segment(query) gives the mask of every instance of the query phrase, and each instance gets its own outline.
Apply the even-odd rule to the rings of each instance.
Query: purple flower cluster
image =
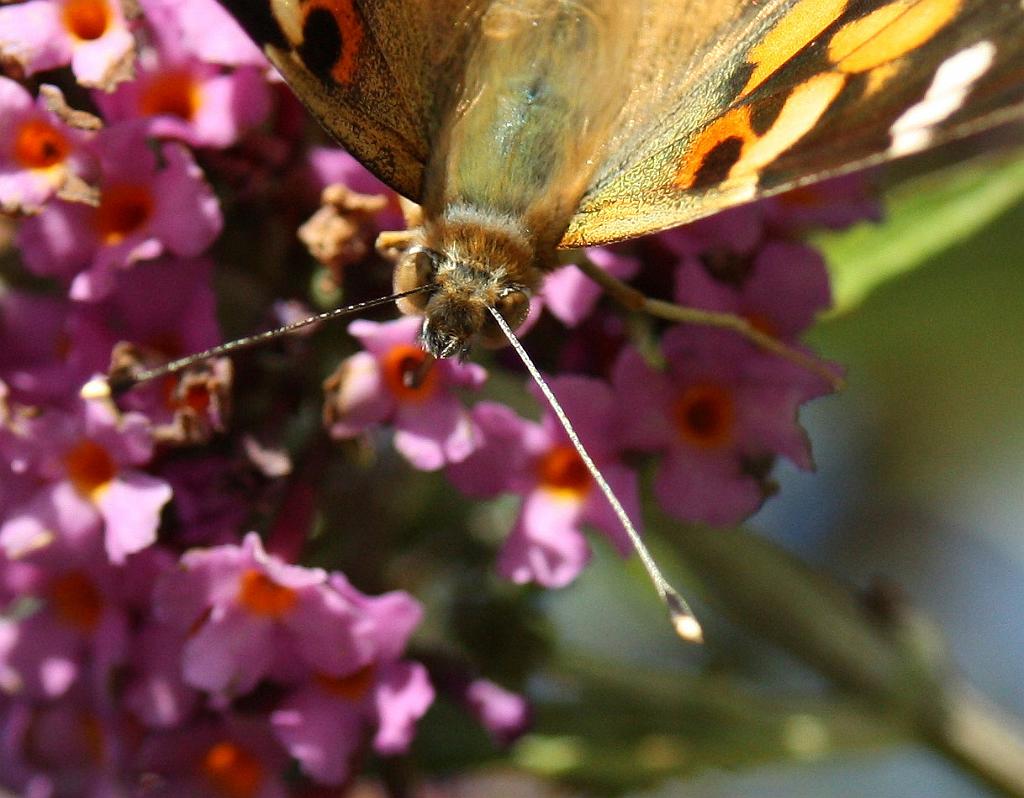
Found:
[[[499,745],[512,741],[528,724],[524,698],[477,675],[468,656],[458,680],[441,679],[404,653],[424,610],[406,591],[364,595],[337,569],[301,565],[304,541],[319,517],[314,477],[231,422],[232,366],[226,360],[139,387],[115,403],[78,397],[81,385],[113,364],[159,363],[220,342],[213,278],[232,257],[222,234],[229,222],[296,227],[295,206],[313,212],[318,191],[339,182],[347,186],[327,223],[346,259],[328,264],[335,289],[348,282],[347,268],[370,257],[373,234],[402,222],[396,198],[345,154],[316,146],[260,54],[215,0],[26,0],[0,6],[0,252],[9,286],[0,297],[0,786],[26,796],[170,795],[261,797],[293,794],[294,785],[344,785],[369,750],[386,757],[405,752],[437,689],[476,719]],[[553,377],[551,382],[592,455],[639,528],[641,519],[639,464],[656,461],[653,495],[666,511],[684,521],[731,525],[753,513],[771,491],[770,470],[779,455],[809,469],[810,447],[796,419],[799,405],[830,390],[822,379],[727,332],[646,321],[629,329],[592,281],[571,264],[549,276],[522,331]],[[473,497],[519,496],[517,517],[497,556],[497,571],[514,582],[559,587],[571,583],[590,558],[583,526],[600,529],[624,557],[632,551],[628,539],[549,409],[529,420],[484,392],[488,372],[474,362],[429,362],[417,342],[418,319],[355,322],[348,327],[357,344],[325,384],[324,425],[337,457],[378,441],[383,428],[402,458]],[[839,226],[876,213],[861,181],[849,179],[825,189],[808,189],[632,244],[586,252],[592,264],[684,305],[739,314],[759,329],[793,344],[830,300],[822,258],[797,239],[809,225]],[[254,532],[254,509],[276,498],[283,509],[267,526],[267,549]],[[291,384],[270,395],[267,406],[296,406]],[[493,370],[520,375],[502,353],[491,358]]]
[[[210,249],[224,228],[222,204],[211,184],[219,174],[201,166],[250,136],[258,140],[276,89],[260,53],[213,0],[142,0],[138,17],[116,0],[30,0],[0,7],[0,58],[9,72],[0,76],[0,209],[14,224],[2,247],[19,255],[23,289],[9,288],[0,300],[0,788],[29,796],[146,795],[270,796],[292,794],[284,778],[297,765],[301,782],[336,786],[348,782],[367,749],[388,757],[405,751],[435,692],[426,668],[403,655],[423,609],[403,590],[365,596],[339,572],[295,564],[270,553],[246,526],[245,484],[255,467],[196,447],[227,430],[231,373],[227,362],[141,387],[118,403],[78,398],[82,384],[120,358],[151,363],[219,343]],[[523,699],[481,680],[471,703],[455,695],[500,741],[521,732],[527,715]],[[430,435],[410,433],[404,450],[425,467],[439,468],[446,458],[470,449],[469,421],[454,417],[450,442],[433,452]],[[484,373],[476,367],[453,367],[458,385],[479,384]],[[375,421],[400,411],[371,401]],[[61,86],[41,85],[33,76],[43,71]],[[400,412],[405,424],[416,427],[416,414]],[[77,91],[74,110],[63,98]]]

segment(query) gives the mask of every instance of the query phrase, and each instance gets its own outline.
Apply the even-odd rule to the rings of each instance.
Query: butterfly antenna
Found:
[[[314,324],[331,320],[401,299],[430,289],[430,285],[423,285],[411,290],[373,299],[320,313],[277,328],[234,340],[169,362],[153,368],[119,371],[105,377],[96,377],[85,384],[79,392],[83,399],[94,399],[119,395],[139,384],[181,371],[207,359],[228,355],[257,346],[275,338],[287,335]]]
[[[671,622],[677,634],[688,642],[703,643],[703,633],[701,625],[685,600],[666,580],[615,494],[585,448],[560,403],[506,320],[493,306],[490,312],[539,387],[550,405],[573,446],[615,513],[637,552],[656,591],[668,610]]]

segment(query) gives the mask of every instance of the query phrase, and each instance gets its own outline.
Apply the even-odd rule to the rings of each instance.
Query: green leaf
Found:
[[[824,234],[814,239],[825,255],[833,281],[834,314],[844,313],[854,308],[881,284],[926,263],[935,255],[978,232],[1002,213],[1024,198],[1024,156],[1018,154],[1011,160],[976,162],[933,173],[898,186],[887,197],[884,223],[877,225],[865,223],[843,232]]]

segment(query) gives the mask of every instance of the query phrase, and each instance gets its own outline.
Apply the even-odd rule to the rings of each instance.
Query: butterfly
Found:
[[[513,328],[525,318],[530,294],[558,263],[557,250],[610,243],[676,226],[739,204],[914,152],[1024,117],[1024,7],[1021,0],[548,0],[220,0],[256,41],[326,130],[389,186],[422,207],[422,225],[409,232],[395,272],[395,292],[429,288],[398,302],[404,311],[424,314],[423,345],[434,357],[464,355],[474,341],[499,342],[494,310]]]

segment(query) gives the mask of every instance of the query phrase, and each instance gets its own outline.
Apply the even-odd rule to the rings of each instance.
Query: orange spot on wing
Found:
[[[842,14],[846,7],[848,0],[801,0],[780,19],[749,52],[746,60],[755,67],[739,96],[744,97],[760,85],[819,35]]]
[[[756,137],[751,127],[749,106],[741,106],[730,111],[710,124],[690,145],[685,152],[675,176],[673,184],[676,189],[683,190],[690,188],[694,183],[709,154],[718,146],[731,139],[738,139],[745,145]]]
[[[866,72],[894,60],[923,45],[955,18],[962,5],[962,0],[898,0],[844,26],[831,39],[828,46],[828,58],[842,71],[848,73]]]
[[[331,71],[332,76],[341,84],[352,84],[357,67],[365,33],[363,24],[352,0],[315,0],[306,6],[306,14],[317,8],[328,11],[333,17],[341,36],[341,51]]]
[[[845,84],[846,77],[839,73],[821,73],[796,86],[786,99],[778,116],[768,131],[745,147],[740,158],[728,173],[731,180],[757,173],[783,153],[814,128],[818,121],[835,100]]]
[[[873,69],[868,72],[868,77],[867,84],[864,90],[865,96],[870,96],[876,93],[893,80],[901,71],[899,62],[889,62]]]
[[[846,82],[846,76],[836,72],[817,74],[794,88],[786,98],[771,127],[759,137],[753,130],[751,121],[753,105],[740,106],[731,110],[704,129],[686,150],[672,182],[675,190],[688,190],[703,183],[708,174],[705,169],[726,142],[739,142],[741,146],[733,152],[735,158],[715,180],[721,190],[752,190],[759,172],[810,131],[838,96]]]

